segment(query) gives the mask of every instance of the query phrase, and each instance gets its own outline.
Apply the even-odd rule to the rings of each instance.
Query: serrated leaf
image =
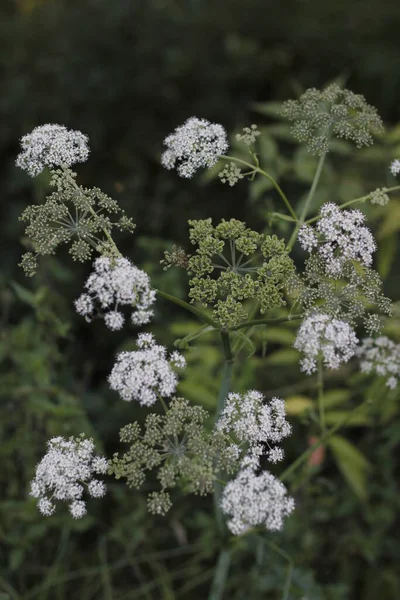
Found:
[[[344,438],[340,436],[333,436],[328,440],[328,444],[334,456],[339,469],[346,480],[349,486],[361,500],[365,500],[367,496],[367,473],[372,467],[365,457],[354,445]]]

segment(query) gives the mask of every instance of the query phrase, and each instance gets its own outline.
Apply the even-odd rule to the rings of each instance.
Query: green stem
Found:
[[[239,158],[225,155],[220,155],[219,158],[225,160],[231,160],[246,166],[252,169],[252,172],[258,173],[268,179],[272,184],[282,199],[291,215],[295,221],[297,221],[297,217],[288,199],[279,185],[270,175],[256,165],[250,163]]]
[[[231,348],[229,336],[228,332],[221,332],[221,336],[223,347],[225,360],[224,360],[222,377],[219,392],[215,417],[215,422],[216,422],[223,408],[225,400],[230,390],[233,372],[233,363],[234,359]],[[214,487],[213,500],[216,519],[219,531],[223,537],[225,533],[225,526],[220,504],[220,500],[222,492],[222,484],[218,481],[214,481]]]
[[[321,428],[324,433],[326,429],[325,424],[324,394],[323,383],[323,365],[320,357],[318,360],[317,382],[318,394],[318,398],[319,416]]]
[[[117,246],[110,233],[106,228],[101,228],[104,234],[114,249],[117,256],[121,257],[122,256]],[[73,177],[70,174],[67,169],[63,168],[64,172],[68,178],[69,181],[81,196],[84,196],[87,201],[86,195],[85,196]],[[94,210],[89,201],[87,207],[89,211],[96,220],[98,217],[97,213]]]
[[[207,600],[221,600],[223,594],[231,560],[232,551],[229,549],[223,548],[220,553],[214,574],[210,592]]]
[[[195,315],[201,320],[211,325],[216,329],[220,329],[219,325],[210,317],[194,306],[172,295],[157,289],[156,291],[159,296],[176,304]]]
[[[288,244],[288,248],[292,249],[296,241],[298,232],[299,230],[305,222],[311,203],[314,197],[317,186],[322,172],[325,160],[327,154],[325,151],[321,156],[319,160],[312,184],[301,214],[299,219],[298,219],[294,230]]]
[[[337,206],[341,209],[343,209],[349,206],[360,203],[364,203],[371,199],[371,193],[348,201]],[[400,190],[400,185],[389,188],[384,188],[384,193],[388,193]],[[312,218],[306,221],[306,224],[312,224],[320,219],[320,215]]]
[[[370,399],[367,399],[352,411],[343,419],[329,430],[315,443],[298,457],[280,476],[280,480],[284,481],[288,479],[292,473],[308,459],[316,449],[322,445],[343,426],[352,419],[354,415],[371,403]]]

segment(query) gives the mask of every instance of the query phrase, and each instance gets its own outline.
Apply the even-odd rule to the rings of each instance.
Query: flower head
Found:
[[[148,323],[153,313],[150,308],[155,301],[155,291],[151,289],[149,276],[135,266],[126,258],[118,258],[114,260],[107,257],[100,257],[94,261],[94,270],[87,280],[85,286],[87,292],[83,293],[75,302],[77,313],[90,318],[96,308],[100,309],[104,315],[104,320],[107,327],[112,330],[118,330],[122,328],[124,323],[124,316],[118,309],[122,306],[130,306],[133,310],[131,314],[131,319],[134,324],[141,325]]]
[[[333,369],[337,369],[341,363],[347,362],[355,353],[358,339],[353,329],[348,323],[334,318],[324,313],[312,313],[303,322],[299,329],[296,339],[294,343],[294,347],[305,355],[300,364],[303,371],[310,374],[317,370],[317,361],[320,356],[326,367]]]
[[[317,222],[315,229],[305,224],[299,231],[299,241],[303,249],[311,253],[315,247],[317,253],[325,262],[326,274],[334,278],[342,277],[344,267],[351,261],[357,261],[368,268],[372,263],[372,254],[376,249],[376,244],[370,231],[364,224],[365,216],[360,210],[342,210],[333,203],[325,203],[320,210],[320,218]]]
[[[282,115],[293,122],[292,131],[293,136],[300,142],[304,142],[310,152],[320,155],[328,151],[330,138],[334,136],[354,142],[358,148],[371,145],[373,141],[371,133],[379,133],[383,131],[383,125],[376,109],[368,104],[363,96],[354,93],[346,89],[341,89],[337,84],[333,84],[321,91],[314,88],[309,89],[297,100],[289,100],[283,103]]]
[[[274,463],[282,460],[284,456],[283,449],[275,445],[291,434],[291,425],[286,421],[285,404],[281,398],[273,398],[269,402],[265,402],[263,395],[254,389],[245,394],[229,393],[219,419],[216,425],[217,429],[234,436],[241,446],[245,445],[253,455],[266,454],[269,461]]]
[[[45,167],[69,167],[74,164],[86,161],[89,154],[88,137],[79,131],[69,130],[64,126],[53,124],[48,124],[36,127],[31,133],[22,137],[21,142],[22,151],[18,156],[16,160],[16,165],[24,170],[26,170],[30,176],[34,177],[41,173]]]
[[[245,533],[248,529],[262,525],[269,531],[278,531],[283,528],[284,518],[290,515],[294,509],[294,501],[292,497],[288,496],[286,486],[270,473],[265,471],[257,475],[251,465],[242,468],[234,479],[228,482],[223,490],[221,500],[221,508],[223,513],[230,518],[227,523],[229,529],[235,536]]]
[[[136,400],[143,406],[150,406],[156,402],[158,394],[164,397],[170,397],[175,392],[178,382],[178,377],[171,367],[183,368],[186,364],[185,358],[176,351],[168,358],[165,346],[157,345],[154,338],[151,334],[142,333],[138,335],[137,345],[140,350],[120,353],[108,379],[111,389],[119,392],[122,399],[127,401]]]
[[[186,178],[191,178],[199,168],[210,168],[215,165],[218,160],[219,155],[225,154],[228,148],[227,134],[222,125],[211,123],[205,119],[199,119],[195,117],[191,117],[181,126],[175,129],[175,132],[171,134],[165,139],[164,143],[167,149],[163,154],[161,161],[163,166],[168,169],[172,169],[176,167],[179,175]]]
[[[38,509],[44,516],[49,516],[55,512],[54,500],[58,500],[68,502],[71,514],[75,518],[81,518],[86,512],[86,505],[82,499],[84,490],[83,483],[87,486],[89,495],[93,497],[103,497],[107,489],[103,482],[93,478],[93,474],[104,474],[108,467],[108,461],[103,457],[93,455],[94,444],[92,439],[86,439],[83,434],[79,437],[66,439],[62,437],[55,437],[49,440],[47,453],[37,465],[35,477],[31,483],[31,495],[38,499]]]
[[[386,377],[386,384],[390,389],[394,389],[397,385],[400,377],[400,344],[396,344],[391,340],[385,336],[380,336],[376,338],[366,338],[362,340],[361,346],[357,349],[356,353],[360,361],[360,367],[362,372],[367,373],[375,372],[376,375]]]
[[[397,176],[400,172],[400,159],[396,159],[391,163],[390,170],[393,176]]]

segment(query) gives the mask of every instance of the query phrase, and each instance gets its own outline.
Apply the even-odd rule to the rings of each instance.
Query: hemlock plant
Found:
[[[106,493],[106,484],[92,475],[113,475],[139,491],[146,482],[149,511],[163,516],[172,509],[176,494],[214,494],[214,506],[224,560],[218,562],[209,598],[221,599],[233,544],[232,537],[282,530],[289,515],[296,519],[295,499],[290,489],[291,475],[306,462],[311,450],[307,448],[287,469],[269,472],[268,463],[277,465],[284,459],[284,440],[295,433],[286,418],[285,401],[250,388],[244,395],[234,391],[233,368],[236,358],[232,341],[240,333],[250,340],[256,327],[268,328],[270,323],[293,321],[299,322],[294,348],[298,350],[301,369],[307,376],[316,371],[318,414],[313,416],[321,435],[314,447],[329,439],[340,427],[326,428],[324,398],[324,373],[358,359],[360,373],[385,376],[388,389],[395,389],[399,375],[399,345],[379,334],[382,315],[391,315],[391,301],[382,294],[380,277],[372,267],[376,244],[361,210],[350,208],[368,200],[385,207],[390,193],[400,187],[379,189],[338,206],[327,199],[316,216],[308,218],[331,139],[344,138],[359,147],[370,145],[383,126],[376,110],[361,97],[334,84],[321,91],[309,89],[298,99],[283,103],[282,113],[292,124],[292,135],[320,158],[313,181],[300,215],[273,177],[260,166],[255,147],[262,134],[254,124],[235,135],[249,159],[228,154],[228,136],[223,126],[193,116],[166,138],[162,166],[190,179],[199,169],[220,166],[220,181],[232,186],[260,175],[272,184],[285,210],[281,215],[293,228],[288,240],[278,238],[275,234],[256,231],[234,218],[214,224],[210,218],[189,221],[188,242],[191,253],[175,245],[164,253],[164,269],[179,267],[188,272],[188,301],[176,297],[168,291],[153,290],[149,276],[119,252],[114,230],[134,231],[134,225],[114,200],[97,188],[82,188],[71,166],[89,159],[88,136],[59,125],[46,124],[21,139],[22,151],[15,163],[33,177],[50,168],[53,191],[43,204],[26,207],[21,217],[32,248],[23,256],[21,264],[28,276],[34,275],[38,258],[55,253],[60,244],[69,244],[73,260],[93,260],[93,269],[74,308],[88,320],[100,316],[109,330],[122,330],[127,312],[132,325],[141,328],[150,323],[157,295],[174,303],[202,321],[206,327],[180,344],[183,350],[206,330],[220,337],[223,362],[221,386],[214,415],[179,396],[179,371],[187,366],[183,355],[159,345],[151,333],[139,332],[136,350],[119,354],[110,366],[109,385],[116,392],[115,401],[137,401],[147,413],[143,428],[136,422],[126,424],[120,431],[121,450],[109,459],[93,455],[94,443],[83,435],[76,438],[55,437],[48,442],[48,451],[37,467],[30,489],[43,516],[53,515],[58,502],[67,502],[73,518],[81,518],[87,513],[83,493],[86,486],[89,496],[100,498]],[[296,270],[290,251],[297,242],[308,255],[301,270]],[[389,168],[395,177],[400,171],[400,160],[396,159]],[[148,473],[154,473],[159,485],[149,483]],[[362,337],[362,326],[374,337]]]

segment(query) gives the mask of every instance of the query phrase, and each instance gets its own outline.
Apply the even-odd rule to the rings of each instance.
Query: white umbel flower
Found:
[[[249,449],[251,454],[266,454],[269,461],[274,463],[284,459],[283,449],[274,446],[291,434],[291,425],[286,421],[285,404],[281,398],[273,398],[267,403],[260,391],[252,390],[243,395],[236,393],[229,393],[219,419],[216,425],[217,429],[235,437],[241,446],[246,445]]]
[[[179,175],[186,178],[191,178],[199,168],[210,168],[214,166],[218,160],[219,155],[224,155],[228,148],[227,134],[222,125],[211,123],[205,119],[199,119],[195,117],[191,117],[164,140],[164,145],[168,148],[163,154],[161,160],[163,166],[169,170],[176,167]]]
[[[258,476],[250,464],[241,469],[235,478],[228,483],[223,490],[221,498],[221,510],[228,517],[227,526],[234,535],[239,535],[254,527],[263,526],[269,531],[280,531],[283,527],[285,518],[293,512],[295,504],[293,498],[287,495],[287,489],[279,480],[266,470]]]
[[[111,389],[119,392],[122,399],[127,401],[136,400],[143,406],[150,406],[156,402],[158,394],[164,397],[169,397],[175,392],[178,382],[177,374],[172,370],[172,366],[179,368],[186,366],[186,362],[182,355],[175,351],[169,358],[165,347],[156,344],[153,335],[144,333],[138,335],[137,344],[139,351],[123,352],[118,355],[116,362],[108,379]]]
[[[397,176],[400,172],[400,159],[396,159],[391,163],[390,170],[393,176]]]
[[[294,347],[306,356],[300,362],[302,370],[309,374],[314,373],[317,369],[317,361],[320,356],[325,366],[331,369],[337,369],[341,364],[350,360],[355,353],[358,342],[358,339],[352,327],[346,322],[333,318],[329,315],[322,313],[313,313],[305,319],[299,329],[296,339],[294,343]]]
[[[364,224],[365,216],[360,210],[342,210],[333,203],[325,203],[320,210],[320,218],[317,223],[315,229],[308,225],[304,225],[299,232],[299,242],[304,250],[311,252],[315,249],[318,254],[324,261],[327,275],[334,278],[340,278],[343,273],[343,268],[351,261],[357,261],[368,268],[372,263],[372,255],[376,248],[376,244],[371,232]]]
[[[31,133],[22,137],[21,142],[22,151],[18,156],[16,160],[16,165],[27,172],[30,176],[34,177],[43,171],[45,167],[69,167],[76,163],[85,162],[89,156],[88,137],[79,131],[69,130],[64,126],[53,124],[46,124],[35,128]]]
[[[375,372],[375,374],[386,378],[386,385],[391,389],[396,388],[400,377],[400,344],[396,344],[386,336],[381,336],[376,338],[367,338],[363,339],[361,345],[357,350],[357,355],[360,360],[360,368],[363,373],[370,373]]]
[[[74,518],[81,518],[86,512],[86,504],[82,499],[84,488],[82,484],[86,484],[90,497],[102,497],[106,491],[105,483],[93,478],[93,474],[104,474],[108,466],[107,460],[103,457],[93,455],[94,449],[93,439],[85,439],[82,433],[81,437],[65,439],[61,437],[55,437],[49,440],[47,452],[37,466],[34,480],[31,483],[30,495],[38,499],[38,509],[44,516],[49,516],[55,512],[56,507],[53,501],[58,500],[68,502],[70,511]]]
[[[89,319],[96,307],[100,309],[104,316],[105,323],[108,328],[115,331],[122,328],[125,320],[123,315],[117,308],[127,305],[134,309],[131,315],[132,322],[136,325],[143,325],[149,322],[153,314],[150,307],[155,303],[156,293],[151,288],[149,276],[125,258],[111,259],[107,257],[100,257],[93,262],[94,269],[85,284],[86,292],[81,295],[75,302],[76,311],[81,315]]]

